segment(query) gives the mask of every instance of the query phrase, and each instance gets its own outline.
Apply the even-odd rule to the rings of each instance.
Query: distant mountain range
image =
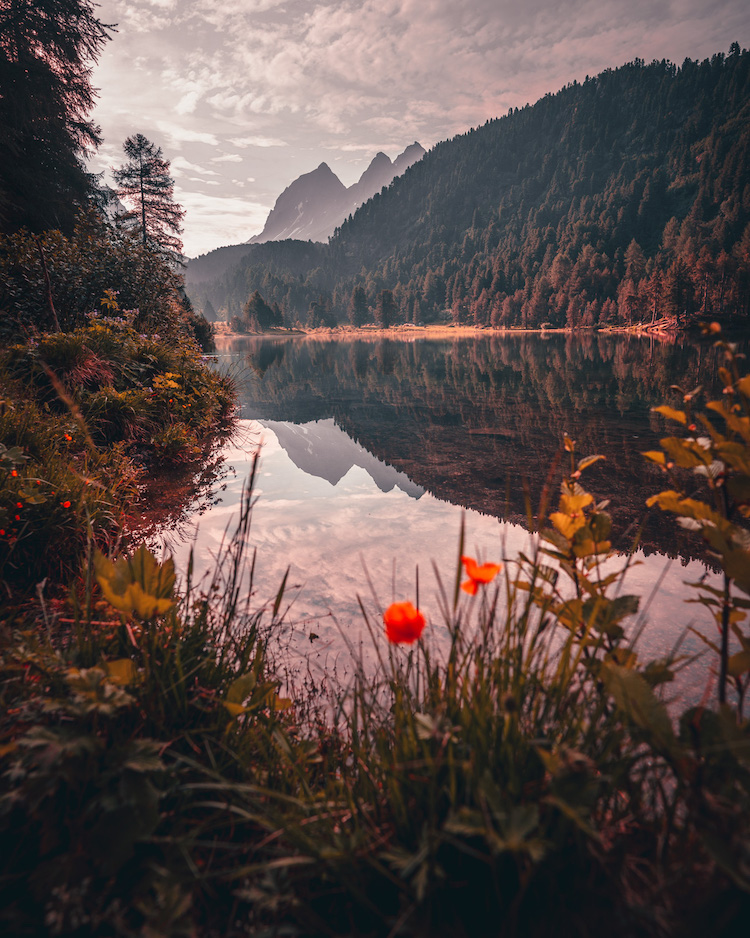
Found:
[[[316,169],[297,178],[281,193],[267,219],[262,232],[246,242],[252,244],[290,239],[320,241],[327,241],[339,225],[361,205],[402,174],[414,163],[421,159],[427,151],[416,141],[409,146],[393,161],[383,152],[378,152],[358,181],[347,188],[324,161]]]
[[[667,61],[634,61],[578,82],[434,147],[421,160],[342,219],[334,220],[333,206],[346,213],[344,195],[354,203],[379,184],[387,159],[377,157],[357,185],[346,190],[326,166],[311,174],[328,216],[303,197],[308,181],[302,176],[280,198],[261,237],[286,239],[226,248],[191,262],[186,275],[194,305],[221,318],[242,317],[247,298],[257,289],[268,303],[278,303],[287,324],[384,320],[426,322],[441,320],[499,327],[591,327],[750,316],[750,52],[733,42],[729,52],[696,62],[687,58],[679,68]],[[314,234],[336,228],[328,243],[305,240]]]

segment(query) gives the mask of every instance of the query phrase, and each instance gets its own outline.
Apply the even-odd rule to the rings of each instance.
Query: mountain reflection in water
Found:
[[[386,493],[397,487],[413,498],[421,497],[425,490],[411,481],[405,474],[382,462],[358,444],[339,428],[332,419],[320,420],[300,425],[287,422],[271,421],[260,421],[261,426],[271,430],[293,463],[305,473],[325,479],[335,487],[354,465],[364,469],[382,492]]]
[[[669,386],[677,380],[692,388],[715,367],[712,351],[692,345],[664,345],[618,337],[496,337],[448,341],[311,341],[240,339],[222,348],[219,366],[240,374],[241,421],[248,443],[228,445],[226,455],[235,470],[219,504],[199,518],[196,550],[198,565],[208,566],[237,507],[258,437],[264,438],[251,537],[257,552],[255,589],[257,600],[272,600],[286,570],[290,568],[288,653],[324,673],[346,681],[352,646],[371,661],[374,651],[358,605],[361,596],[379,629],[379,609],[395,599],[415,599],[415,567],[420,569],[420,602],[430,620],[432,641],[444,641],[431,564],[435,564],[449,591],[455,578],[462,508],[465,512],[466,550],[484,560],[512,558],[530,545],[524,525],[524,480],[534,505],[558,456],[563,431],[578,439],[581,453],[601,452],[608,458],[584,479],[598,497],[609,497],[622,542],[628,542],[645,515],[645,498],[662,486],[659,474],[645,467],[640,452],[653,447],[666,428],[649,409],[669,398]],[[712,627],[702,607],[685,605],[685,583],[709,574],[694,554],[696,543],[676,531],[673,519],[654,515],[624,589],[641,595],[647,625],[640,646],[645,657],[665,654],[691,623],[706,631]],[[710,659],[704,659],[681,684],[681,691],[699,695],[707,682]],[[687,637],[683,651],[694,654],[704,648],[694,636]],[[188,546],[181,545],[176,560],[184,566]],[[368,576],[378,596],[370,597]]]

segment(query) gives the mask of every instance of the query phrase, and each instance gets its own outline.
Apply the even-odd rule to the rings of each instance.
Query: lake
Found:
[[[380,610],[394,600],[415,599],[416,573],[419,569],[420,604],[429,618],[431,639],[439,644],[444,631],[438,610],[435,569],[451,590],[456,573],[461,525],[465,526],[465,551],[487,561],[512,558],[530,545],[526,527],[527,499],[533,513],[546,482],[557,492],[564,433],[578,441],[578,454],[601,453],[607,458],[587,471],[584,481],[597,498],[609,498],[617,547],[639,546],[625,588],[642,596],[641,624],[646,622],[639,648],[646,657],[665,654],[691,624],[710,633],[713,626],[701,606],[687,604],[684,582],[713,577],[701,561],[700,544],[665,515],[645,510],[646,497],[664,487],[661,474],[640,456],[672,431],[650,408],[676,399],[669,386],[708,384],[717,367],[715,350],[696,343],[590,333],[583,335],[496,334],[451,339],[224,338],[216,365],[236,376],[241,408],[237,432],[225,448],[224,487],[184,524],[164,533],[165,542],[183,568],[193,540],[198,569],[207,568],[237,510],[256,449],[261,449],[251,541],[257,550],[254,602],[272,601],[288,567],[287,626],[277,638],[291,667],[345,681],[350,671],[352,651],[374,661],[374,649],[360,607],[361,600],[380,631]],[[705,658],[681,679],[680,688],[695,696],[705,688],[712,660]],[[702,651],[703,644],[690,634],[683,645],[687,654]]]

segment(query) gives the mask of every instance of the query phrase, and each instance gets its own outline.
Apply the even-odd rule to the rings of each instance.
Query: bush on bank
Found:
[[[284,698],[268,658],[285,585],[266,607],[252,605],[252,561],[245,556],[251,520],[249,492],[234,534],[209,583],[175,587],[174,567],[141,551],[116,561],[94,553],[66,608],[31,629],[30,612],[6,614],[0,685],[2,695],[0,833],[10,848],[0,859],[0,924],[12,934],[395,936],[741,935],[750,914],[750,730],[742,709],[750,671],[745,620],[749,603],[747,521],[750,492],[750,391],[730,345],[722,397],[699,408],[696,391],[683,391],[681,405],[661,412],[683,429],[648,457],[663,468],[669,487],[654,500],[705,536],[724,571],[723,589],[702,592],[716,616],[719,707],[707,700],[672,718],[663,701],[680,660],[643,661],[626,628],[640,601],[619,589],[627,559],[612,554],[607,509],[580,482],[595,457],[579,458],[573,440],[564,441],[570,464],[555,504],[541,505],[530,552],[488,566],[464,557],[451,581],[439,582],[433,623],[406,601],[370,625],[382,665],[376,676],[360,668],[349,687],[331,700],[308,681]],[[449,647],[439,655],[427,638],[440,623],[448,631]]]
[[[167,264],[124,233],[84,216],[72,239],[52,231],[36,239],[23,232],[0,239],[0,332],[4,338],[0,358],[0,579],[13,588],[28,588],[47,576],[60,583],[76,571],[89,538],[102,546],[120,536],[125,508],[136,500],[139,478],[150,469],[194,459],[202,452],[210,435],[227,418],[235,400],[232,384],[205,364],[195,336],[198,319],[188,308],[179,293],[179,281]]]
[[[24,229],[11,235],[0,235],[0,337],[4,344],[33,336],[38,332],[69,331],[86,326],[89,313],[100,308],[101,298],[114,290],[120,310],[135,310],[133,325],[137,332],[159,334],[167,343],[191,335],[202,344],[211,342],[204,319],[194,312],[181,287],[182,278],[170,263],[144,246],[130,230],[104,222],[94,211],[81,213],[72,235],[67,237],[55,229],[34,237]]]

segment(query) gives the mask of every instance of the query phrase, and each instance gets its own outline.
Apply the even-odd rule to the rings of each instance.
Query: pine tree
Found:
[[[368,311],[366,294],[364,288],[358,285],[353,289],[348,308],[348,317],[351,324],[356,327],[362,326],[367,320],[367,315]]]
[[[170,175],[170,162],[163,158],[162,150],[140,133],[128,138],[122,146],[129,162],[113,173],[118,187],[116,194],[136,207],[122,216],[122,220],[133,220],[145,246],[164,254],[173,259],[178,259],[182,251],[182,243],[178,236],[181,232],[181,220],[185,212],[174,200],[174,181]]]
[[[377,325],[381,328],[387,328],[394,323],[396,314],[398,310],[393,295],[392,291],[385,289],[380,292],[377,297],[375,313],[375,318]]]
[[[282,326],[281,311],[276,304],[272,307],[265,300],[259,291],[255,291],[248,300],[243,309],[243,317],[252,330],[258,332],[263,332],[274,326]]]
[[[81,158],[99,145],[99,128],[87,118],[96,97],[90,82],[91,67],[110,37],[109,28],[93,15],[97,4],[89,0],[0,0],[0,231],[11,232],[25,226],[36,232],[57,227],[67,233],[72,231],[77,210],[85,204],[95,189],[94,180],[87,172]]]

